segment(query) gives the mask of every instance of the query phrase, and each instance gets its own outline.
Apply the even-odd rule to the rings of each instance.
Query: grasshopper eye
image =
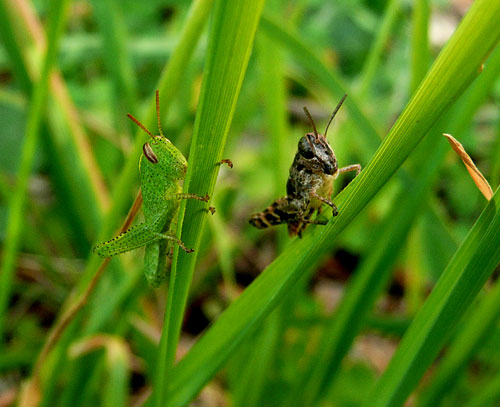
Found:
[[[143,146],[143,152],[145,156],[150,162],[154,164],[158,163],[158,159],[153,150],[149,144],[150,143],[145,143]]]
[[[298,150],[301,156],[302,155],[305,159],[310,159],[314,157],[314,152],[312,143],[308,137],[308,134],[300,139],[298,146]]]

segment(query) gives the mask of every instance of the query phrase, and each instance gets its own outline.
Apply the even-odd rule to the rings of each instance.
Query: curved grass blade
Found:
[[[498,190],[490,201],[449,264],[422,308],[408,329],[388,367],[367,400],[365,406],[400,406],[416,385],[423,374],[439,352],[455,326],[474,299],[500,260],[500,194]]]
[[[428,388],[420,398],[418,405],[422,407],[426,406],[431,407],[440,405],[445,396],[451,393],[460,378],[466,369],[468,363],[486,340],[494,327],[500,316],[500,281],[497,280],[493,289],[484,296],[481,301],[471,314],[463,324],[463,328],[460,332],[453,340],[444,357],[437,368],[432,375],[432,379]],[[485,387],[483,387],[480,393],[484,392]]]
[[[394,200],[386,220],[381,224],[371,249],[350,281],[339,307],[329,320],[317,353],[310,364],[311,370],[305,369],[303,384],[292,399],[301,400],[303,405],[313,405],[328,383],[332,381],[338,371],[341,362],[359,331],[364,326],[364,320],[372,308],[376,299],[392,275],[393,265],[396,260],[414,221],[426,201],[427,194],[449,149],[447,145],[437,136],[443,128],[456,133],[463,132],[471,121],[475,113],[489,93],[497,78],[500,65],[500,49],[497,49],[489,60],[483,73],[468,90],[448,114],[434,126],[431,132],[435,137],[425,139],[412,157],[413,162],[419,163],[419,172],[413,184],[401,190]]]

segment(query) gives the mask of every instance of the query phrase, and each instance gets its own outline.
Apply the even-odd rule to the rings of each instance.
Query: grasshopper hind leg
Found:
[[[252,215],[248,222],[258,229],[264,229],[268,227],[282,224],[288,222],[288,217],[284,209],[287,204],[286,198],[280,198],[274,202],[263,211]]]
[[[161,240],[146,246],[144,265],[144,270],[145,276],[149,284],[154,288],[159,287],[162,283],[168,279],[170,269],[173,247],[173,243],[166,240]]]

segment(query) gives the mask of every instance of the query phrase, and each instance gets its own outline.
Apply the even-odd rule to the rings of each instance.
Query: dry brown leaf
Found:
[[[41,399],[40,387],[37,381],[32,379],[24,383],[21,390],[19,397],[18,406],[21,407],[39,407]]]
[[[471,177],[476,185],[480,191],[486,198],[488,200],[492,199],[493,193],[492,188],[488,182],[476,166],[470,157],[465,150],[461,143],[457,141],[454,137],[448,134],[442,134],[447,138],[453,149],[459,156],[462,160]]]

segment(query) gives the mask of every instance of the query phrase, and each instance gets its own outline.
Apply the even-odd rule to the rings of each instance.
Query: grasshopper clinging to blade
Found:
[[[336,107],[326,127],[324,135],[319,133],[308,110],[304,106],[304,110],[312,125],[314,132],[308,133],[299,140],[298,149],[291,167],[286,187],[287,195],[276,200],[262,212],[252,215],[249,221],[255,227],[261,229],[280,224],[287,223],[290,236],[298,235],[300,237],[309,224],[324,225],[328,222],[311,218],[315,212],[320,213],[322,204],[326,204],[332,208],[332,215],[337,216],[337,207],[331,200],[333,189],[333,182],[339,174],[355,170],[358,175],[362,167],[358,164],[353,164],[339,169],[336,157],[326,138],[327,131],[332,121],[347,96],[345,94]]]
[[[156,107],[158,126],[160,135],[154,135],[140,122],[130,114],[126,115],[152,138],[143,145],[143,153],[140,159],[139,165],[145,222],[130,228],[113,239],[99,244],[94,247],[94,252],[102,257],[109,257],[144,246],[146,246],[145,252],[144,269],[146,279],[151,286],[157,287],[167,278],[169,266],[166,259],[171,256],[173,244],[177,244],[185,251],[189,253],[194,249],[188,249],[175,235],[176,218],[181,199],[196,199],[205,202],[209,200],[209,195],[201,196],[183,193],[180,183],[185,177],[187,169],[187,161],[183,155],[163,134],[161,129],[159,103],[159,94],[156,90]]]

